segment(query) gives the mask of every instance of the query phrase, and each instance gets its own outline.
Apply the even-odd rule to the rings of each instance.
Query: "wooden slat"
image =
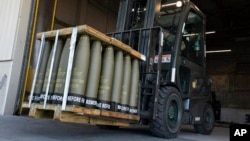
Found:
[[[111,37],[110,40],[110,44],[120,48],[121,49],[126,52],[129,53],[132,48],[129,46],[120,41],[115,38]]]
[[[110,37],[87,25],[80,25],[82,26],[77,26],[77,32],[80,34],[85,34],[89,35],[93,38],[94,36],[94,39],[99,40],[103,42],[109,43],[110,41]],[[67,28],[59,29],[59,36],[67,36],[71,35],[73,28],[74,27],[71,27]],[[56,36],[56,34],[57,30],[52,30],[54,31],[48,31],[43,33],[45,33],[45,37],[47,38],[51,38]],[[41,39],[43,32],[40,33],[37,33],[36,39]]]
[[[116,112],[103,110],[101,112],[101,116],[109,117],[121,119],[131,120],[138,121],[140,120],[139,116],[135,115],[128,114],[119,112]]]
[[[92,40],[100,40],[103,44],[108,45],[112,45],[116,48],[122,50],[126,53],[130,54],[132,57],[145,61],[146,59],[145,55],[142,54],[138,52],[129,46],[118,40],[112,37],[110,37],[99,31],[87,25],[80,25],[82,26],[77,26],[78,32],[80,34],[85,34],[89,35]],[[39,39],[41,39],[43,33],[45,33],[45,37],[47,38],[51,38],[56,36],[56,30],[52,30],[54,31],[50,31],[38,33],[37,34],[36,38]],[[73,28],[74,27],[70,27],[68,28],[60,29],[59,32],[59,36],[67,36],[71,35]]]
[[[128,122],[124,122],[111,120],[102,119],[93,117],[90,117],[90,124],[102,125],[106,125],[119,126],[123,126],[128,127],[129,125],[129,123]]]
[[[58,120],[62,122],[78,123],[89,123],[89,116],[79,115],[76,114],[71,112],[61,112],[59,116],[58,117],[60,118],[55,118],[55,120]]]
[[[111,118],[115,118],[128,120],[139,121],[140,119],[138,115],[134,115],[118,112],[109,111],[96,109],[81,107],[74,107],[73,106],[72,111],[76,113],[81,113],[89,115],[98,116],[102,116]]]
[[[50,109],[42,110],[36,107],[38,106],[34,104],[32,104],[29,112],[29,116],[35,118],[47,118],[51,119],[53,116],[54,112],[55,111]]]
[[[29,108],[28,104],[29,106],[29,104],[25,102],[22,104],[22,108]]]
[[[79,113],[88,114],[86,115],[100,116],[101,114],[101,110],[97,109],[90,108],[80,107],[75,106],[75,107],[72,108],[72,112]]]
[[[120,48],[121,49],[131,55],[131,56],[139,59],[145,61],[146,59],[145,55],[142,54],[138,52],[129,46],[120,41],[115,38],[111,37],[110,44]]]
[[[54,120],[58,120],[64,122],[82,123],[89,123],[89,116],[85,116],[81,114],[77,114],[73,112],[63,111],[62,112],[61,107],[57,107],[57,109],[55,111],[53,118]]]
[[[44,109],[43,104],[38,103],[34,103],[30,106],[37,109],[46,110],[54,110],[62,108],[61,107],[61,105],[55,104],[46,104],[45,108]],[[76,106],[72,105],[67,105],[66,108],[65,112],[66,111],[72,111],[72,109]],[[23,103],[22,106],[22,108],[29,108],[28,103]]]
[[[94,37],[98,39],[107,44],[110,44],[110,37],[99,31],[87,25],[84,25],[79,27],[84,27],[84,28],[83,32],[86,33],[92,37]]]

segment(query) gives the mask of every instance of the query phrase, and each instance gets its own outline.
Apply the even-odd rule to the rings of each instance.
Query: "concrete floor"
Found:
[[[91,125],[82,124],[64,123],[47,119],[35,119],[27,117],[17,116],[0,116],[0,141],[67,141],[65,140],[72,141],[129,141],[166,141],[166,139],[159,138],[151,136],[148,128],[142,127],[134,126],[130,128],[123,128],[116,130],[109,130],[99,129],[98,127]],[[229,128],[221,127],[216,127],[211,135],[207,136],[194,133],[194,129],[190,126],[183,126],[178,138],[174,139],[170,139],[167,141],[229,141]]]

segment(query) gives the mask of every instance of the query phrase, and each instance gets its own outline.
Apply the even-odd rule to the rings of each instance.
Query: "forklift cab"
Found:
[[[160,11],[160,15],[155,18],[156,25],[161,26],[164,30],[164,39],[163,50],[162,54],[163,58],[162,60],[167,60],[164,58],[167,54],[171,54],[171,62],[165,62],[171,64],[172,68],[167,68],[172,71],[170,81],[174,83],[179,83],[180,89],[182,93],[183,98],[188,98],[193,93],[193,89],[197,89],[201,84],[203,80],[205,72],[205,17],[198,8],[191,3],[187,8],[182,8],[186,5],[180,1],[170,3],[163,3]],[[162,64],[162,70],[166,69],[165,65],[167,66],[164,61]]]

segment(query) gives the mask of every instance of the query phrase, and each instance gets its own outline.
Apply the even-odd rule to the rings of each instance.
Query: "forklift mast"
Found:
[[[120,32],[122,31],[129,30],[140,21],[141,22],[144,22],[143,27],[144,28],[150,28],[154,26],[154,19],[156,15],[159,15],[160,10],[161,0],[149,0],[151,1],[143,0],[121,0],[120,5],[117,22],[116,29],[116,31]],[[145,14],[144,18],[145,17],[144,21],[141,21],[143,19],[138,19],[139,14]]]
[[[191,90],[188,88],[191,84],[189,81],[191,73],[189,68],[182,67],[182,63],[189,63],[189,61],[200,64],[201,71],[203,76],[198,76],[204,78],[206,64],[205,61],[205,16],[193,3],[188,0],[132,0],[121,0],[120,5],[120,9],[118,15],[116,30],[116,32],[111,35],[123,42],[128,44],[136,50],[146,55],[147,62],[140,62],[141,98],[141,114],[146,114],[142,111],[148,110],[148,99],[153,95],[156,102],[160,85],[170,85],[176,87],[180,92],[183,98],[189,99]],[[180,49],[185,43],[187,47],[190,40],[196,40],[194,44],[193,51],[188,54]],[[180,57],[180,54],[186,55],[188,59],[182,59],[185,57]],[[191,53],[197,56],[192,57]],[[157,108],[157,104],[153,107]],[[190,28],[197,28],[194,30]]]
[[[149,113],[144,111],[148,109],[148,102],[149,96],[152,96],[159,87],[159,82],[155,85],[149,85],[146,80],[149,75],[153,75],[159,78],[160,76],[160,71],[154,73],[152,69],[152,63],[150,66],[150,58],[152,59],[155,53],[155,48],[161,53],[162,46],[161,45],[163,41],[163,34],[161,27],[154,27],[155,16],[159,15],[160,10],[161,0],[121,0],[120,5],[117,22],[116,31],[112,36],[131,46],[131,47],[147,56],[148,61],[140,63],[140,83],[141,88],[140,90],[143,95],[140,95],[140,107],[139,111],[140,111],[142,117],[152,115]],[[159,63],[156,70],[161,70],[161,64]],[[152,43],[151,40],[155,40]],[[154,39],[151,38],[154,37]]]

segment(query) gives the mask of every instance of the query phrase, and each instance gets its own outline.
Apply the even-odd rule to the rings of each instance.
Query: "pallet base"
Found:
[[[45,108],[44,109],[43,104],[39,104],[33,103],[30,108],[29,112],[29,116],[35,118],[47,118],[60,121],[62,122],[83,123],[95,124],[100,125],[123,126],[129,126],[131,122],[132,123],[137,123],[140,119],[138,115],[133,115],[124,113],[109,111],[97,109],[94,109],[82,107],[71,105],[66,106],[66,110],[62,111],[61,109],[61,105],[47,104]],[[27,103],[25,103],[21,106],[24,108],[29,108]]]

